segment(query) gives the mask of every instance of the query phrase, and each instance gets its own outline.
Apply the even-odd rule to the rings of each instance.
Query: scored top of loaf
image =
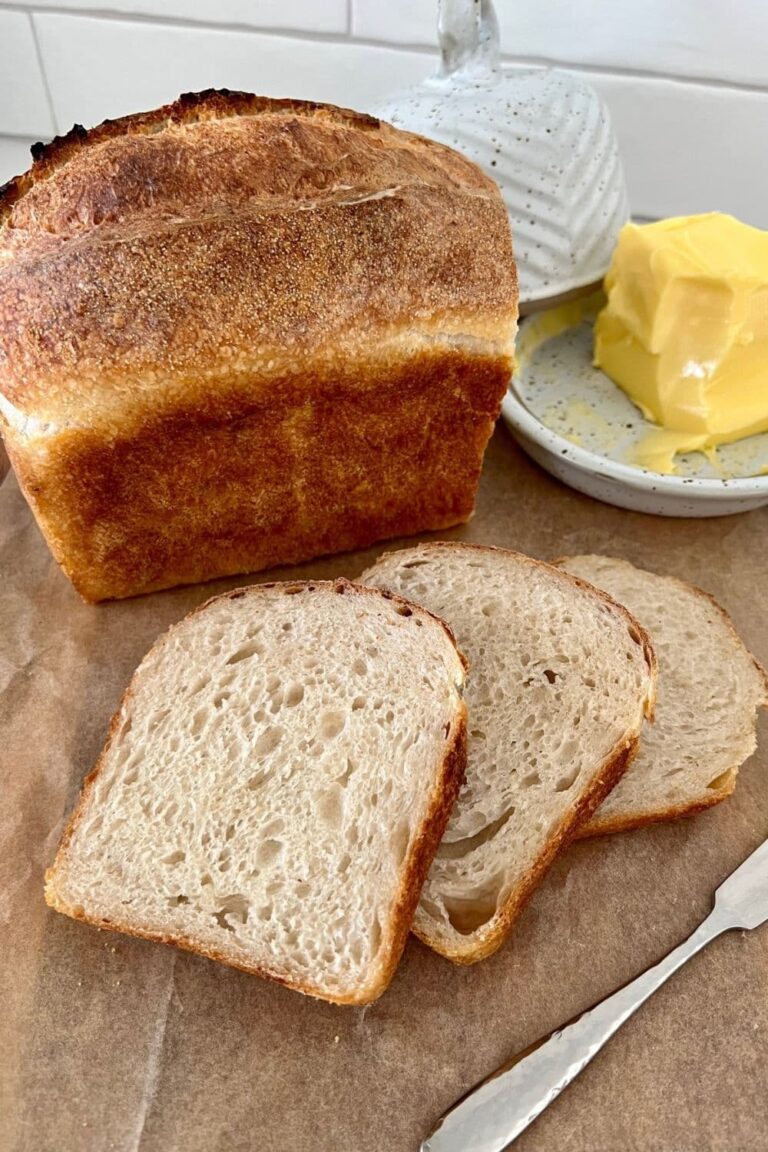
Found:
[[[33,168],[0,190],[0,389],[7,404],[42,421],[111,412],[119,393],[121,409],[150,391],[167,399],[176,383],[190,403],[189,376],[225,382],[270,376],[320,349],[326,360],[366,352],[380,357],[418,350],[438,339],[469,338],[474,352],[511,357],[518,293],[507,217],[498,188],[475,165],[443,145],[403,132],[366,115],[324,105],[220,91],[184,96],[165,108],[73,131],[48,146],[35,146]]]

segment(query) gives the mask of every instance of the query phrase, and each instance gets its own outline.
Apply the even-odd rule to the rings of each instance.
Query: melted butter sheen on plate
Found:
[[[768,430],[768,234],[721,213],[673,218],[646,225],[627,224],[622,231],[605,284],[608,301],[595,323],[594,361],[659,428],[648,431],[635,446],[633,463],[657,472],[674,472],[676,454],[694,451],[710,452],[716,447]]]

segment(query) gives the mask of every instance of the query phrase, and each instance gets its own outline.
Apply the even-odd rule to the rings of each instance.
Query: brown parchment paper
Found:
[[[241,581],[229,581],[98,607],[84,606],[51,560],[11,474],[0,487],[0,963],[0,1150],[9,1152],[414,1152],[437,1115],[501,1061],[637,974],[684,938],[707,912],[715,886],[768,834],[768,723],[761,719],[759,751],[741,772],[735,797],[695,819],[575,845],[559,859],[500,953],[470,970],[457,968],[411,941],[390,990],[368,1010],[332,1007],[171,948],[97,931],[45,909],[41,880],[77,790],[100,749],[111,714],[133,669],[159,632],[209,596]],[[517,1143],[520,1152],[768,1150],[768,928],[720,938],[671,980],[621,1031],[583,1074]],[[541,558],[586,550],[612,553],[698,583],[723,602],[758,656],[768,662],[768,508],[731,518],[700,521],[653,518],[612,508],[571,492],[535,468],[500,427],[488,451],[476,518],[452,537],[519,548]],[[291,576],[357,576],[383,547],[293,568]]]

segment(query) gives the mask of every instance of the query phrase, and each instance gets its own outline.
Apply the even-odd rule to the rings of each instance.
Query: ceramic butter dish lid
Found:
[[[629,214],[623,171],[608,112],[595,90],[567,72],[548,69],[510,71],[501,67],[498,27],[491,0],[440,0],[438,26],[442,62],[436,75],[372,108],[373,113],[397,126],[446,143],[475,161],[500,185],[511,219],[523,312],[599,283],[607,270],[619,231]]]

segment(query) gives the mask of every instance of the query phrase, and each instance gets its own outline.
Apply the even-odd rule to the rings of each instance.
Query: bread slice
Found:
[[[141,663],[114,718],[105,749],[88,780],[47,879],[46,898],[51,906],[74,918],[189,949],[335,1003],[366,1004],[385,990],[401,954],[425,875],[463,778],[466,734],[463,660],[447,627],[425,611],[385,594],[342,581],[274,584],[238,590],[211,600],[164,635]]]
[[[644,715],[651,713],[656,669],[649,638],[629,614],[604,594],[552,567],[510,551],[459,544],[427,544],[384,556],[361,580],[400,593],[440,614],[450,623],[471,664],[466,696],[469,710],[468,775],[423,891],[413,930],[427,945],[458,963],[472,963],[496,951],[538,880],[581,820],[588,818],[623,773],[636,746]]]
[[[739,766],[755,750],[756,709],[768,705],[768,679],[763,669],[744,647],[727,614],[707,593],[678,579],[656,575],[620,559],[584,554],[559,561],[563,568],[599,587],[626,606],[649,632],[660,664],[655,725],[643,729],[639,750],[628,772],[590,820],[579,828],[579,837],[619,831],[702,810],[726,798],[733,791]]]

